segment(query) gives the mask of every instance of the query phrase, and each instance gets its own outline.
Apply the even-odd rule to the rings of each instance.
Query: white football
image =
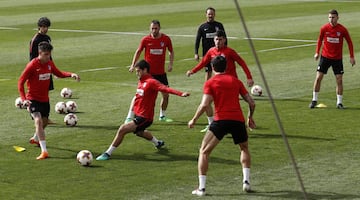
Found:
[[[23,106],[23,102],[21,98],[22,97],[18,97],[17,99],[16,97],[15,103],[15,107],[20,108],[18,109],[23,109],[27,107],[24,105]]]
[[[75,101],[67,101],[66,104],[67,112],[70,113],[75,113],[77,110],[77,105]]]
[[[70,114],[65,115],[64,119],[64,123],[68,126],[76,126],[76,125],[78,121],[78,117],[73,113],[68,113]]]
[[[64,98],[71,98],[72,94],[72,90],[69,88],[63,88],[60,93],[60,96]]]
[[[251,89],[251,94],[254,96],[261,96],[262,94],[262,87],[258,85],[254,85]]]
[[[90,164],[91,164],[93,160],[93,156],[91,152],[88,150],[81,150],[77,155],[77,159],[78,163],[82,165],[83,166],[90,166]]]
[[[64,114],[67,113],[67,107],[65,103],[66,102],[58,102],[57,104],[56,102],[55,108],[55,112],[60,114]]]

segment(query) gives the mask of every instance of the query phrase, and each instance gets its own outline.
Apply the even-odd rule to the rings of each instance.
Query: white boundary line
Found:
[[[259,50],[256,52],[266,52],[280,50],[289,49],[302,47],[313,46],[317,45],[315,42],[314,44],[310,44],[298,45],[283,47],[269,49]]]
[[[281,41],[296,42],[317,42],[317,40],[308,40],[292,39],[287,39],[271,38],[251,38],[251,40],[257,40],[272,41]],[[245,37],[244,39],[249,40],[247,39],[250,39]]]

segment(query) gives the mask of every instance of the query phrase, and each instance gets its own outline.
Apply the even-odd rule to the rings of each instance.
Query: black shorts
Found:
[[[156,75],[152,75],[154,79],[158,80],[158,81],[167,86],[169,86],[166,72],[165,74]]]
[[[146,118],[141,117],[139,116],[135,116],[134,120],[133,120],[134,122],[137,126],[135,131],[134,132],[135,134],[141,131],[143,131],[153,123],[153,121]]]
[[[211,63],[208,63],[205,67],[205,72],[212,72],[212,68]]]
[[[245,142],[248,140],[248,136],[246,128],[244,122],[229,120],[221,120],[217,121],[213,121],[210,125],[209,130],[212,131],[218,140],[222,140],[222,139],[226,134],[230,133],[232,136],[235,145],[236,144],[237,144]]]
[[[320,59],[319,64],[317,70],[317,71],[321,72],[325,74],[327,74],[328,69],[332,66],[333,71],[335,75],[340,74],[344,74],[343,63],[342,59],[337,60],[333,59],[329,59],[325,57],[321,56]]]
[[[31,102],[29,109],[30,113],[39,112],[40,112],[42,117],[48,118],[49,116],[50,110],[50,106],[49,102],[41,102],[34,100],[30,100]]]

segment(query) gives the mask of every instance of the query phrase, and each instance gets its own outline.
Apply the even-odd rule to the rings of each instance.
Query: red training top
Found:
[[[226,46],[223,46],[225,47],[219,49],[215,47],[210,48],[209,50],[202,59],[201,62],[196,65],[191,71],[195,73],[210,63],[213,58],[220,55],[221,56],[225,57],[227,62],[227,65],[225,73],[232,75],[237,78],[236,67],[235,62],[237,62],[242,68],[246,75],[247,79],[252,79],[252,75],[245,62],[236,52],[236,51]]]
[[[166,55],[166,48],[170,51],[168,52],[173,52],[173,49],[171,40],[166,34],[160,33],[161,34],[161,38],[154,38],[150,35],[143,37],[138,48],[141,52],[145,47],[145,60],[149,63],[150,67],[150,69],[149,73],[152,75],[158,75],[165,74],[165,68],[164,70],[165,65]]]
[[[154,80],[150,74],[146,75],[143,75],[139,81],[135,97],[134,108],[134,112],[136,116],[140,116],[149,119],[153,120],[155,103],[157,97],[158,91],[163,92],[174,94],[180,96],[183,94],[182,92],[175,90],[164,85],[155,79]]]
[[[49,102],[49,98],[48,94],[50,81],[50,75],[53,74],[60,78],[71,77],[71,72],[63,72],[59,70],[51,60],[46,63],[42,64],[38,58],[35,58],[27,64],[18,81],[18,89],[20,96],[22,100],[35,100],[41,102]],[[24,83],[27,82],[27,92],[25,96]]]
[[[225,73],[223,74],[218,74],[214,76],[205,82],[203,92],[204,90],[204,94],[212,95],[214,101],[215,109],[215,115],[214,120],[218,121],[219,120],[231,120],[245,122],[244,116],[241,109],[239,95],[244,95],[249,94],[242,82],[234,76]]]
[[[321,27],[320,32],[317,43],[316,53],[318,53],[318,55],[323,42],[322,56],[331,59],[342,59],[343,39],[344,38],[345,38],[348,44],[349,51],[351,59],[352,58],[354,58],[354,54],[353,45],[351,38],[347,30],[343,25],[339,24],[335,25],[337,26],[332,26],[329,22]]]

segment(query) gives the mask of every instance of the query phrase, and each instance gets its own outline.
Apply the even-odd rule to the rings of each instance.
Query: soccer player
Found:
[[[198,50],[199,52],[200,40],[202,44],[202,56],[204,56],[210,48],[215,46],[214,39],[217,30],[223,30],[225,33],[225,30],[222,23],[215,21],[215,9],[212,7],[208,7],[205,12],[206,18],[206,22],[200,25],[197,32],[195,43],[195,55],[194,57],[196,61],[199,61],[199,57]],[[211,68],[210,63],[205,66],[205,81],[209,79],[212,75],[212,70]],[[208,120],[208,125],[209,123],[210,125],[213,120],[213,110],[211,106],[209,106],[209,107],[206,111],[207,118]],[[208,128],[208,126],[204,128],[199,132],[206,132]]]
[[[134,69],[134,67],[140,56],[143,50],[145,50],[145,55],[144,53],[145,60],[149,63],[151,67],[149,72],[154,78],[162,83],[167,86],[169,86],[167,75],[165,71],[166,50],[170,51],[169,52],[169,64],[167,70],[169,72],[171,72],[173,68],[174,54],[171,39],[165,34],[160,32],[160,22],[157,20],[152,20],[150,27],[150,34],[142,38],[140,44],[133,57],[132,63],[129,70],[131,73]],[[165,122],[172,122],[173,120],[166,117],[166,110],[168,106],[169,97],[168,93],[162,93],[162,99],[160,105],[160,109],[159,120]],[[133,98],[126,121],[127,122],[131,121],[134,115],[132,107],[134,99]]]
[[[46,159],[49,155],[46,147],[45,134],[44,130],[48,123],[48,119],[50,111],[49,95],[50,75],[53,74],[60,78],[71,77],[75,78],[78,81],[80,81],[80,77],[74,73],[60,71],[55,65],[53,61],[50,58],[52,49],[53,49],[52,45],[45,41],[39,43],[38,48],[39,53],[38,57],[33,59],[27,64],[20,77],[18,81],[18,89],[21,98],[26,106],[32,117],[34,121],[35,127],[35,132],[37,137],[40,141],[34,140],[31,142],[40,145],[41,149],[41,154],[35,159],[39,160]],[[26,81],[27,85],[27,92],[25,95],[25,90],[24,85]]]
[[[161,83],[152,77],[148,72],[151,71],[151,67],[148,62],[144,60],[139,60],[133,67],[139,80],[134,102],[134,106],[133,108],[135,115],[134,120],[130,122],[124,124],[120,126],[112,143],[106,151],[102,154],[97,157],[96,160],[109,160],[112,153],[122,142],[126,134],[132,132],[138,136],[143,138],[153,143],[156,148],[160,149],[164,144],[163,140],[159,140],[154,136],[147,129],[153,122],[154,110],[156,98],[159,91],[165,93],[169,93],[184,97],[191,95],[187,92],[181,92],[173,89]]]
[[[199,184],[198,188],[191,192],[192,194],[200,196],[205,196],[206,177],[210,153],[222,139],[226,134],[231,133],[234,143],[239,145],[241,153],[240,159],[243,169],[243,190],[247,192],[251,191],[250,184],[250,169],[251,159],[248,147],[248,137],[245,122],[245,118],[240,107],[239,94],[249,104],[249,110],[247,123],[250,128],[255,128],[255,123],[253,119],[253,116],[255,108],[255,103],[249,94],[242,82],[232,75],[226,73],[227,62],[225,57],[217,56],[212,59],[211,63],[215,75],[204,84],[203,95],[202,100],[194,116],[188,123],[188,128],[193,128],[197,120],[211,103],[214,102],[215,108],[215,117],[203,139],[199,152],[198,165]]]
[[[40,17],[37,23],[38,27],[38,30],[33,37],[30,42],[29,54],[30,60],[30,61],[33,59],[38,57],[38,47],[39,43],[45,41],[51,44],[51,39],[49,35],[47,34],[48,30],[51,25],[51,22],[49,18],[45,17]],[[50,81],[49,90],[53,90],[54,88],[52,74],[50,77]],[[30,138],[30,144],[33,140],[32,139],[38,140],[36,139],[38,139],[35,132],[34,135],[31,140]],[[49,119],[48,118],[48,123],[50,124],[54,123]],[[52,60],[51,56],[50,59]]]
[[[326,24],[321,27],[320,32],[317,43],[316,51],[314,56],[315,60],[319,60],[319,55],[320,49],[323,45],[322,51],[317,69],[316,77],[314,82],[313,89],[313,96],[312,101],[309,106],[311,109],[316,107],[321,84],[324,74],[327,74],[330,65],[336,78],[336,88],[337,102],[336,104],[338,109],[344,109],[342,98],[343,98],[343,88],[342,79],[344,71],[343,66],[342,54],[343,44],[343,38],[347,41],[350,57],[350,62],[352,66],[355,65],[355,60],[354,55],[353,44],[350,36],[347,29],[342,25],[338,23],[339,16],[337,10],[330,10],[328,14],[329,23]]]

